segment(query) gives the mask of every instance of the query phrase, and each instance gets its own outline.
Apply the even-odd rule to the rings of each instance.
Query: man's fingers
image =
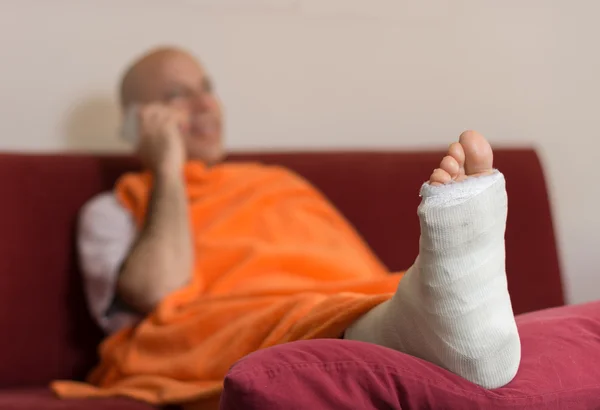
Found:
[[[143,122],[151,128],[177,125],[181,123],[185,122],[186,117],[184,113],[162,104],[151,104],[144,107],[141,111],[140,115]]]

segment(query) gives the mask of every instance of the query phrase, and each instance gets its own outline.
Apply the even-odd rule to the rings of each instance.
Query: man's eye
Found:
[[[165,95],[165,100],[170,101],[180,98],[181,98],[185,97],[185,93],[183,91],[179,90],[172,90]]]
[[[212,93],[214,88],[213,85],[213,83],[209,80],[205,80],[203,83],[203,92],[208,93]]]

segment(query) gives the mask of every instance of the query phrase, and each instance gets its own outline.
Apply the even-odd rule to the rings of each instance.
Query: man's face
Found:
[[[184,113],[189,119],[189,129],[183,133],[188,159],[203,161],[210,165],[221,160],[224,155],[224,150],[222,136],[222,112],[220,102],[214,93],[210,80],[199,63],[190,56],[180,53],[173,53],[163,57],[145,77],[144,100],[150,102],[160,101]]]

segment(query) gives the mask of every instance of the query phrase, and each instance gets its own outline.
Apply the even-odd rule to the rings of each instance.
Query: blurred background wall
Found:
[[[115,91],[120,72],[133,57],[155,45],[173,44],[188,48],[199,56],[211,72],[226,108],[228,146],[233,150],[265,150],[343,148],[408,149],[443,148],[465,129],[478,129],[496,146],[535,146],[542,157],[550,186],[569,303],[600,298],[600,253],[598,247],[600,184],[595,180],[600,142],[597,123],[600,85],[600,54],[597,50],[600,26],[596,24],[600,3],[595,1],[519,0],[211,0],[0,0],[0,151],[122,151],[128,149],[116,136],[119,120]]]

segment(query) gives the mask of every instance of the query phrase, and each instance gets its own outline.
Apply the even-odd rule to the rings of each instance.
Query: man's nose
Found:
[[[193,95],[190,102],[191,108],[196,111],[200,112],[204,112],[209,110],[211,106],[211,97],[209,93],[202,92]]]

